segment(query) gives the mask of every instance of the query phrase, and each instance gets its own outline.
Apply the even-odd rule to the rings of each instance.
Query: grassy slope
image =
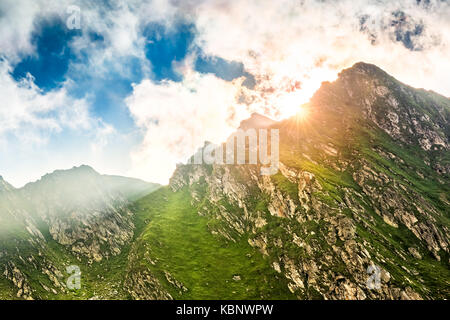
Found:
[[[144,229],[136,244],[143,250],[145,242],[150,248],[150,256],[157,261],[155,265],[150,264],[146,265],[159,279],[162,284],[174,298],[193,299],[289,299],[294,297],[288,290],[285,280],[274,271],[264,257],[247,243],[247,239],[244,235],[237,243],[226,242],[221,238],[212,234],[208,229],[209,218],[198,215],[197,210],[191,206],[188,192],[183,190],[173,194],[168,188],[163,188],[137,202],[138,222],[138,228]],[[163,270],[167,270],[175,278],[186,286],[189,290],[183,293],[176,289],[167,282]],[[232,279],[237,275],[241,277],[240,282]]]
[[[0,300],[16,300],[16,291],[12,284],[9,281],[2,277],[0,277]]]
[[[74,262],[74,264],[80,266],[82,275],[81,289],[67,292],[67,294],[54,296],[53,299],[67,299],[71,300],[102,299],[115,300],[128,299],[129,295],[124,291],[122,286],[126,270],[127,260],[130,245],[126,245],[122,250],[121,254],[110,259],[95,263],[90,266],[84,263],[82,264]]]

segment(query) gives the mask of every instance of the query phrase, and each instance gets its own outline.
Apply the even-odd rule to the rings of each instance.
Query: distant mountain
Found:
[[[251,128],[256,129],[260,129],[267,128],[276,123],[277,122],[267,117],[257,113],[253,113],[250,118],[245,120],[240,123],[239,129],[246,130]]]
[[[67,170],[58,170],[44,176],[40,180],[28,184],[19,190],[24,197],[31,200],[36,203],[41,202],[45,204],[57,204],[67,208],[85,206],[92,207],[92,209],[101,209],[108,206],[112,201],[127,200],[133,199],[150,192],[159,187],[159,185],[145,182],[138,179],[115,176],[101,175],[92,168],[85,165]]]
[[[0,192],[7,191],[11,191],[15,189],[13,186],[6,181],[4,180],[2,176],[0,176]]]
[[[89,166],[81,166],[66,170],[58,170],[44,176],[38,181],[30,183],[19,189],[15,189],[4,183],[6,192],[0,194],[0,268],[4,268],[4,274],[18,289],[17,296],[25,298],[35,297],[38,292],[49,293],[64,288],[62,261],[69,259],[76,259],[88,265],[120,254],[123,247],[133,238],[133,214],[127,209],[132,200],[156,190],[160,185],[145,182],[137,179],[101,175]],[[36,287],[33,283],[41,279]]]

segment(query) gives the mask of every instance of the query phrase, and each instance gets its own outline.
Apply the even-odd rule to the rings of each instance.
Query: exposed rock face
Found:
[[[374,65],[359,63],[350,68],[343,71],[336,82],[325,89],[327,95],[339,93],[339,99],[359,108],[366,118],[372,121],[393,138],[408,144],[419,145],[425,150],[437,148],[443,148],[449,151],[448,121],[449,123],[448,99],[431,92],[414,89],[402,84]],[[316,99],[321,100],[324,89],[316,95]]]
[[[53,239],[63,245],[70,247],[71,251],[78,255],[89,258],[90,262],[94,261],[98,262],[110,256],[119,254],[123,245],[130,241],[133,235],[133,225],[131,212],[127,211],[123,206],[116,209],[112,209],[97,214],[97,215],[80,216],[65,218],[53,217],[49,218],[49,231]]]
[[[143,270],[140,272],[130,272],[127,276],[125,283],[125,287],[130,294],[133,299],[138,300],[172,300],[171,296],[161,285],[157,278],[156,278],[147,270]]]
[[[2,176],[0,176],[0,192],[6,192],[15,190],[15,188],[10,184],[6,181],[4,180]]]
[[[26,276],[22,274],[22,272],[16,267],[14,263],[10,262],[5,268],[3,275],[9,280],[16,286],[18,290],[17,293],[17,297],[19,298],[23,298],[28,300],[32,300],[32,295],[31,297],[32,292],[27,280]]]
[[[368,298],[387,299],[394,299],[394,291],[402,289],[390,284],[390,274],[383,268],[380,274],[381,288],[375,292],[367,291],[366,283],[369,276],[366,271],[368,266],[376,263],[370,252],[377,258],[383,259],[382,255],[356,235],[356,222],[350,217],[345,215],[340,207],[324,204],[314,196],[308,196],[321,191],[311,173],[297,173],[297,184],[304,200],[300,203],[274,186],[270,178],[258,176],[258,170],[243,167],[238,168],[240,175],[249,174],[250,179],[245,186],[228,177],[225,184],[218,176],[226,176],[230,174],[228,167],[213,168],[216,175],[204,176],[212,195],[207,201],[218,209],[217,219],[227,222],[222,230],[214,230],[232,242],[249,230],[253,233],[248,242],[272,260],[275,271],[282,273],[290,280],[289,289],[301,298],[317,298],[321,296],[327,299],[364,299]],[[260,222],[264,214],[254,210],[247,205],[250,193],[255,191],[250,189],[252,184],[259,187],[259,193],[269,195],[267,210],[269,214],[286,221],[282,228],[282,236],[274,236],[271,229],[261,230],[265,223]],[[202,171],[201,166],[197,166],[191,170],[197,174],[188,175],[187,185],[195,184]],[[240,209],[236,212],[231,212],[220,204],[223,199]],[[318,225],[325,224],[325,228],[314,231],[305,226],[310,223]],[[175,175],[173,180],[179,186],[180,178]],[[204,207],[200,214],[212,214]],[[294,244],[293,254],[290,253],[291,242]],[[336,272],[335,267],[340,266],[340,272]],[[308,183],[303,179],[308,176]]]

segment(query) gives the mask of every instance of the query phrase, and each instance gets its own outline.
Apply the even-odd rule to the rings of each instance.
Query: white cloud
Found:
[[[111,150],[112,138],[124,144],[131,142],[127,136],[121,136],[113,126],[91,114],[90,95],[79,99],[68,95],[68,89],[74,84],[69,78],[61,87],[45,92],[37,87],[31,74],[21,81],[16,81],[11,75],[14,65],[26,56],[34,56],[36,52],[31,39],[40,20],[59,16],[64,23],[68,15],[66,10],[74,1],[66,0],[51,3],[45,0],[27,1],[5,1],[0,2],[0,25],[2,32],[0,39],[0,125],[0,173],[15,185],[19,186],[57,168],[69,168],[75,165],[90,164],[104,172],[113,173],[120,169],[123,173],[128,154],[121,145],[114,145],[115,150]],[[82,37],[75,37],[73,42],[69,44],[77,53],[84,49],[88,54],[90,62],[86,65],[71,65],[70,68],[78,74],[97,74],[110,71],[105,69],[105,63],[122,73],[121,58],[126,55],[143,54],[139,47],[138,18],[131,14],[126,14],[125,0],[113,11],[106,10],[106,15],[102,17],[102,8],[88,1],[81,1],[76,4],[81,7],[82,21],[81,27],[86,31],[96,31],[105,36],[106,48],[98,47],[88,40],[88,32],[84,32]],[[120,37],[116,37],[118,29],[122,33]]]
[[[242,61],[247,69],[259,78],[263,87],[280,88],[287,79],[302,81],[303,85],[311,86],[306,93],[305,98],[309,95],[320,85],[320,81],[332,80],[341,69],[359,61],[375,63],[402,80],[416,86],[437,90],[443,94],[450,95],[450,84],[443,80],[450,72],[449,52],[450,34],[450,4],[439,1],[431,1],[426,10],[411,0],[395,1],[352,1],[348,0],[334,1],[294,1],[290,0],[270,1],[255,0],[230,2],[212,0],[202,2],[202,6],[195,8],[197,26],[200,31],[197,41],[208,54],[221,56],[230,60]],[[395,26],[391,26],[392,12],[402,10],[406,16],[405,24],[422,23],[424,28],[420,36],[411,35],[412,40],[423,46],[423,51],[412,52],[401,43],[396,41]],[[361,32],[360,18],[368,14],[370,30],[377,38],[374,46],[368,33]]]
[[[65,89],[63,88],[44,93],[34,84],[34,80],[30,74],[19,82],[15,81],[10,74],[11,68],[6,60],[0,61],[0,101],[2,101],[2,106],[0,109],[0,136],[8,133],[30,138],[31,139],[42,140],[39,132],[59,132],[65,127],[72,129],[90,129],[94,124],[94,120],[89,117],[88,110],[88,106],[85,100],[79,99],[73,99],[68,96]]]
[[[73,142],[74,136],[81,137],[86,136],[93,150],[98,152],[106,146],[109,137],[115,133],[114,129],[99,119],[91,116],[88,103],[85,99],[75,99],[69,96],[64,87],[44,93],[34,84],[31,75],[17,83],[10,74],[11,69],[7,61],[3,59],[0,63],[0,150],[1,154],[0,165],[3,175],[7,176],[14,185],[21,185],[46,173],[42,168],[53,170],[58,167],[49,168],[49,164],[56,164],[60,167],[66,167],[70,164],[78,163],[74,155],[84,155],[87,162],[89,155],[83,150],[76,150],[77,143]],[[51,146],[56,136],[60,146]]]
[[[2,30],[2,34],[0,38],[0,55],[8,56],[11,60],[15,60],[19,59],[19,55],[29,54],[33,52],[33,47],[30,41],[30,34],[33,27],[34,18],[39,10],[39,5],[38,1],[29,2],[10,0],[5,0],[0,2],[0,30]]]
[[[231,82],[224,81],[212,75],[202,75],[198,73],[187,71],[183,82],[165,81],[159,84],[146,80],[135,86],[133,94],[127,98],[127,104],[132,115],[145,134],[142,144],[132,154],[132,175],[138,175],[148,180],[163,183],[167,183],[177,163],[185,161],[191,155],[207,140],[212,142],[219,143],[225,139],[239,124],[239,120],[249,115],[244,108],[236,105],[236,98],[242,79]],[[243,113],[238,115],[239,109]]]

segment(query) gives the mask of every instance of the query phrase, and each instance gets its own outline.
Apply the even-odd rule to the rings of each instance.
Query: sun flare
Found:
[[[278,98],[274,105],[279,106],[280,119],[286,119],[295,116],[302,120],[303,120],[307,117],[308,113],[307,103],[310,99],[314,92],[306,94],[300,90],[299,91],[287,93],[282,96]]]
[[[307,104],[302,104],[304,105],[299,106],[297,113],[295,115],[296,119],[300,121],[305,121],[309,114],[309,110]]]
[[[308,103],[324,81],[334,81],[337,77],[337,73],[331,70],[320,68],[317,69],[311,70],[308,76],[295,80],[295,81],[291,79],[291,82],[300,83],[299,88],[295,88],[294,90],[284,91],[275,93],[269,100],[270,104],[278,107],[279,115],[280,119],[286,119],[296,115],[303,120],[307,115],[307,108],[304,104]]]

